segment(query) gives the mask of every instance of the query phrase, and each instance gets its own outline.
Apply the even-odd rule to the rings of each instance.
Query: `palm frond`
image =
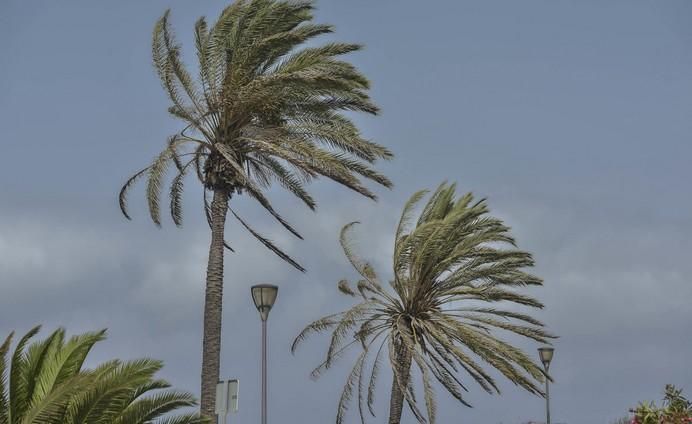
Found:
[[[271,240],[263,236],[253,229],[234,211],[229,209],[233,215],[241,224],[244,228],[267,248],[274,253],[283,260],[291,265],[295,268],[302,272],[307,271],[299,263],[274,244]]]
[[[8,396],[8,385],[7,372],[6,359],[12,339],[14,335],[13,331],[5,340],[1,346],[0,344],[0,424],[9,424],[10,416],[9,417]]]
[[[337,410],[336,421],[337,424],[343,424],[345,414],[348,408],[348,404],[352,397],[354,387],[359,379],[360,375],[367,351],[365,349],[358,357],[347,379],[340,398]]]

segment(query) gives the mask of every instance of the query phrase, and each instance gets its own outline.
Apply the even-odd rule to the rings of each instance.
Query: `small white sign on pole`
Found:
[[[226,416],[229,412],[234,413],[238,411],[238,403],[239,381],[240,380],[234,379],[233,380],[221,381],[217,383],[216,390],[216,402],[215,413],[220,417]]]
[[[216,393],[215,412],[218,416],[222,416],[226,415],[228,410],[227,399],[228,385],[226,381],[221,381],[217,383],[216,389]]]
[[[239,379],[228,380],[229,387],[228,390],[228,410],[233,413],[236,413],[238,410],[238,403],[239,383]]]

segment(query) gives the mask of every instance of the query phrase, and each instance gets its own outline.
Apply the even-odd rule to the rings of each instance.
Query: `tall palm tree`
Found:
[[[496,336],[492,330],[505,330],[546,344],[552,336],[544,331],[539,321],[510,307],[514,304],[541,309],[542,303],[518,291],[522,287],[542,284],[542,280],[521,269],[534,265],[531,254],[517,249],[508,227],[500,220],[489,216],[485,200],[475,201],[470,193],[455,200],[455,185],[442,184],[429,199],[415,225],[411,225],[415,206],[425,195],[425,191],[416,192],[406,204],[396,231],[393,256],[393,278],[388,289],[379,280],[370,264],[355,254],[349,235],[354,223],[346,225],[341,232],[340,242],[347,257],[360,276],[354,288],[345,280],[339,281],[338,288],[343,294],[360,298],[357,304],[346,311],[324,317],[308,325],[293,342],[292,351],[309,335],[318,332],[331,332],[331,339],[325,360],[311,374],[316,378],[351,347],[360,347],[361,352],[347,379],[339,404],[336,422],[341,423],[356,389],[360,419],[365,422],[365,405],[374,416],[373,403],[376,383],[382,356],[387,354],[393,374],[390,399],[389,424],[399,424],[405,402],[419,422],[435,423],[436,407],[433,384],[434,379],[462,404],[470,406],[462,394],[469,389],[458,374],[462,370],[489,393],[500,392],[498,385],[481,365],[481,361],[497,370],[511,381],[534,394],[542,394],[539,384],[544,378],[541,368],[522,351]],[[421,373],[426,413],[417,406],[413,381],[416,368]],[[484,304],[502,302],[503,307]]]
[[[153,62],[171,102],[169,113],[183,121],[183,129],[169,138],[166,147],[150,165],[133,175],[121,189],[120,206],[127,219],[126,196],[129,188],[140,178],[147,178],[146,197],[152,220],[160,226],[160,202],[167,169],[173,167],[176,173],[170,184],[170,211],[175,225],[181,225],[181,197],[185,175],[194,173],[204,190],[204,208],[211,231],[211,242],[207,268],[202,367],[201,410],[206,415],[213,415],[215,387],[219,374],[224,246],[232,250],[224,240],[224,227],[228,211],[267,248],[302,272],[304,268],[269,240],[250,227],[229,205],[232,196],[244,194],[256,201],[293,235],[302,238],[277,212],[266,197],[266,190],[275,182],[296,196],[310,209],[315,209],[317,203],[306,190],[305,184],[321,175],[373,200],[377,197],[363,185],[363,178],[390,188],[391,182],[373,168],[374,161],[393,157],[389,150],[362,137],[357,127],[343,112],[377,113],[378,109],[368,96],[369,82],[354,66],[338,57],[361,49],[360,45],[334,42],[315,47],[299,48],[305,42],[333,30],[332,26],[312,23],[313,3],[304,1],[238,0],[223,11],[215,24],[209,27],[203,17],[195,24],[195,42],[199,68],[198,78],[194,79],[182,63],[180,50],[169,24],[169,11],[156,23],[153,34]]]
[[[63,329],[56,330],[45,340],[27,345],[31,338],[40,330],[37,326],[20,339],[9,362],[7,357],[13,335],[12,333],[0,347],[0,424],[194,424],[208,422],[195,413],[164,417],[177,409],[197,405],[191,394],[169,390],[170,384],[153,376],[162,368],[162,362],[146,359],[123,362],[115,359],[102,364],[93,369],[82,369],[85,359],[94,344],[104,338],[105,331],[84,334],[65,340],[65,333]]]

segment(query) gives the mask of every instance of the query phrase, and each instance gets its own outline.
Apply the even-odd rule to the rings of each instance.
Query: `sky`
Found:
[[[276,207],[303,233],[305,241],[294,240],[249,200],[237,199],[237,207],[309,269],[305,275],[288,267],[230,221],[227,236],[238,252],[226,255],[222,377],[240,379],[240,412],[228,418],[231,423],[254,422],[259,414],[259,317],[250,300],[250,285],[271,281],[281,288],[270,318],[269,421],[321,423],[333,421],[340,391],[349,369],[349,357],[315,382],[308,375],[326,353],[326,338],[313,338],[293,357],[288,345],[303,326],[322,315],[347,308],[350,300],[338,294],[336,282],[355,275],[337,245],[339,227],[357,219],[361,250],[385,276],[389,271],[394,227],[404,201],[416,190],[435,187],[444,180],[458,182],[458,189],[487,198],[492,213],[508,222],[521,247],[533,253],[545,285],[528,291],[547,305],[537,315],[556,335],[551,406],[553,423],[586,424],[608,423],[622,416],[640,400],[661,400],[664,385],[672,382],[692,394],[692,306],[692,260],[692,200],[689,194],[692,118],[692,3],[685,1],[458,1],[319,0],[315,20],[336,25],[335,40],[363,43],[367,47],[349,58],[372,80],[372,96],[382,108],[381,116],[355,118],[366,136],[392,149],[397,157],[379,168],[395,182],[394,190],[378,189],[377,204],[324,181],[311,186],[320,207],[315,214],[278,189],[269,193]],[[149,162],[181,126],[166,114],[168,103],[151,64],[150,41],[154,21],[168,8],[189,64],[194,63],[192,29],[199,15],[214,20],[227,1],[90,1],[0,0],[0,337],[44,324],[43,336],[62,325],[72,334],[108,327],[109,339],[97,345],[89,361],[92,365],[107,359],[151,357],[166,361],[161,374],[178,388],[198,393],[204,277],[209,235],[201,210],[201,192],[190,181],[184,203],[184,227],[178,230],[169,219],[160,229],[149,221],[141,186],[130,194],[131,223],[120,214],[116,196],[125,179]],[[502,396],[491,396],[471,385],[469,410],[438,389],[439,423],[517,424],[544,419],[544,401],[501,379]],[[379,385],[376,423],[386,420],[389,376]],[[517,339],[518,345],[535,356],[536,344]],[[358,423],[356,407],[346,422]],[[415,422],[406,411],[402,423]]]

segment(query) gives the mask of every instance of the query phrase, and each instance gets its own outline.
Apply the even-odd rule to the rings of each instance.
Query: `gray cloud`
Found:
[[[683,261],[690,241],[665,229],[652,228],[640,235],[635,227],[613,225],[608,231],[574,218],[565,223],[566,210],[534,204],[530,208],[517,204],[498,207],[498,213],[512,225],[521,245],[529,245],[538,260],[537,273],[546,279],[546,286],[533,291],[548,307],[539,315],[560,338],[556,343],[554,406],[557,417],[582,416],[615,418],[636,400],[655,397],[666,382],[689,384],[690,374],[683,371],[692,344],[684,334],[691,315],[686,303],[692,293],[684,278],[690,265]],[[29,222],[21,218],[9,216],[2,227],[3,265],[0,274],[4,296],[1,303],[3,329],[26,329],[31,322],[68,326],[72,332],[109,327],[111,338],[97,350],[93,361],[114,357],[151,356],[167,360],[166,376],[182,387],[196,392],[203,279],[208,236],[199,214],[189,213],[190,227],[140,232],[149,225],[141,215],[135,223],[97,226],[86,233],[77,225],[61,227],[60,221]],[[287,236],[274,237],[303,260],[311,271],[304,275],[290,270],[231,224],[230,237],[240,247],[237,253],[227,255],[224,331],[224,375],[241,376],[243,384],[241,420],[254,417],[258,320],[249,298],[249,285],[262,280],[280,283],[280,299],[272,316],[272,371],[274,410],[293,422],[330,420],[347,368],[347,360],[316,383],[306,377],[324,354],[326,339],[318,337],[308,343],[292,358],[287,345],[302,326],[318,316],[348,307],[348,299],[338,295],[334,283],[342,277],[354,277],[337,246],[338,227],[361,214],[363,223],[355,232],[364,257],[375,259],[384,276],[389,270],[391,234],[401,206],[386,198],[379,206],[360,200],[346,199],[325,205],[319,214],[311,216],[298,209],[289,213],[298,227],[306,230],[306,242],[293,241]],[[503,381],[503,398],[487,396],[475,389],[469,396],[476,408],[462,411],[441,391],[442,417],[451,420],[460,413],[472,422],[480,422],[491,414],[500,422],[516,422],[540,415],[542,400],[528,396]],[[386,414],[387,376],[381,381],[380,412]],[[258,215],[258,228],[270,233],[276,225]],[[568,240],[550,240],[551,229],[564,232]],[[533,350],[536,345],[510,338],[526,349]],[[572,401],[576,397],[589,405],[587,413],[582,405]],[[575,234],[565,228],[586,228]],[[606,402],[602,399],[602,391],[610,393]],[[314,398],[321,399],[315,409]]]
[[[363,221],[356,231],[363,256],[373,260],[383,277],[389,274],[392,234],[401,206],[410,193],[448,179],[488,199],[491,210],[511,224],[520,246],[534,253],[545,286],[531,291],[547,305],[538,315],[559,337],[554,365],[553,412],[554,422],[597,424],[616,418],[641,399],[658,399],[666,382],[692,391],[692,375],[687,358],[692,351],[690,298],[692,205],[683,182],[690,179],[689,160],[692,31],[681,17],[690,15],[688,3],[532,4],[505,2],[502,7],[449,1],[428,9],[415,2],[387,3],[319,1],[319,20],[337,24],[337,38],[363,42],[369,47],[353,59],[374,81],[374,96],[383,105],[384,116],[359,120],[365,134],[392,147],[399,156],[381,167],[396,183],[395,191],[382,191],[378,205],[320,181],[312,187],[321,206],[315,215],[284,193],[271,192],[274,203],[305,236],[305,242],[292,238],[248,200],[237,201],[238,210],[300,260],[310,271],[304,275],[283,264],[229,220],[228,238],[239,252],[227,254],[222,375],[241,378],[241,410],[235,422],[252,422],[258,411],[259,320],[249,298],[249,286],[265,280],[280,284],[280,297],[271,319],[271,416],[286,422],[330,423],[348,367],[348,359],[314,383],[307,375],[325,353],[326,339],[315,338],[292,358],[287,345],[306,322],[350,305],[335,289],[336,280],[354,275],[337,244],[338,229],[348,221]],[[92,364],[108,358],[149,356],[166,360],[163,376],[181,388],[197,392],[200,359],[202,303],[208,236],[193,183],[185,201],[185,228],[176,230],[169,222],[160,230],[148,222],[140,188],[131,197],[133,223],[119,215],[115,195],[124,178],[154,155],[177,125],[165,116],[166,102],[148,62],[151,24],[169,4],[116,3],[98,8],[70,2],[33,8],[26,2],[0,2],[0,49],[6,59],[0,67],[0,113],[3,129],[0,173],[0,336],[43,322],[46,332],[61,324],[73,333],[109,327],[110,338],[93,353]],[[503,381],[501,397],[471,391],[472,410],[460,407],[440,390],[440,422],[517,423],[542,418],[544,402]],[[181,41],[189,48],[193,21],[198,15],[214,16],[225,3],[201,5],[180,1],[171,5]],[[389,376],[384,375],[378,393],[378,423],[385,418]],[[512,339],[531,352],[536,345]]]

